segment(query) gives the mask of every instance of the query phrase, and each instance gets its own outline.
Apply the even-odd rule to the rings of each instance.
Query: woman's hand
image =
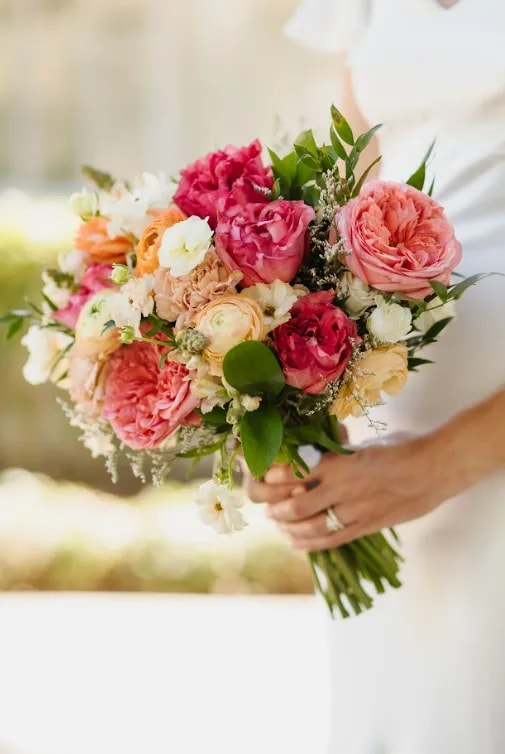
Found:
[[[448,464],[447,453],[441,448],[436,436],[429,436],[390,446],[373,446],[362,449],[349,456],[328,453],[304,480],[297,480],[288,466],[277,466],[270,469],[263,482],[248,481],[248,493],[253,501],[268,503],[268,514],[290,538],[295,547],[309,551],[323,550],[340,546],[357,538],[419,517],[431,511],[445,500],[460,491],[459,463]],[[333,509],[344,529],[336,532],[328,531],[326,512],[329,508]]]

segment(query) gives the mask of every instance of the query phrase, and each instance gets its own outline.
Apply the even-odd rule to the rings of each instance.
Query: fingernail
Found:
[[[291,492],[291,496],[296,496],[305,493],[308,489],[304,486],[296,486]]]

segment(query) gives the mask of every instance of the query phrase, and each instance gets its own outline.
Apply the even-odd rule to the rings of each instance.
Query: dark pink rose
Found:
[[[309,294],[299,299],[291,309],[291,319],[274,330],[272,334],[274,347],[279,357],[287,384],[311,394],[323,393],[328,384],[340,377],[346,368],[352,353],[353,345],[360,342],[355,323],[343,311],[333,304],[334,292],[330,290]]]
[[[240,270],[243,274],[242,286],[247,287],[260,283],[271,283],[278,279],[284,282],[291,282],[302,264],[306,246],[306,235],[308,226],[315,217],[314,209],[300,201],[277,200],[264,204],[250,203],[243,205],[237,204],[231,198],[221,201],[215,238],[216,250],[221,260],[229,269]]]
[[[446,216],[442,207],[426,194],[408,185],[390,182],[373,181],[364,185],[359,194],[338,211],[336,219],[339,233],[344,242],[346,254],[342,261],[356,276],[371,287],[390,293],[398,292],[410,298],[421,299],[433,292],[428,280],[437,280],[448,286],[451,273],[459,263],[462,255],[461,244],[456,240],[453,227]]]
[[[258,191],[256,187],[271,190],[274,182],[271,169],[263,165],[261,158],[261,143],[257,140],[247,146],[239,148],[232,146],[228,146],[221,150],[208,154],[181,171],[181,177],[178,188],[174,196],[174,201],[187,216],[195,215],[202,218],[209,218],[208,223],[214,230],[217,222],[217,212],[216,205],[219,199],[227,197],[233,192],[237,203],[268,201],[264,192]]]
[[[73,330],[75,328],[78,317],[83,307],[92,296],[104,288],[110,288],[115,286],[110,279],[113,267],[107,264],[92,264],[87,269],[82,279],[79,290],[71,295],[67,306],[54,312],[51,317]]]
[[[102,416],[110,422],[118,437],[129,447],[135,449],[153,449],[159,447],[167,437],[183,424],[196,422],[194,411],[200,400],[191,393],[188,368],[182,364],[168,359],[160,369],[159,363],[161,351],[155,344],[136,341],[130,345],[123,346],[110,357],[105,382]]]

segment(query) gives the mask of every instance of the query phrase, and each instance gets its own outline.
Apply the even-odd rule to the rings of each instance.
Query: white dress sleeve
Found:
[[[288,21],[284,28],[284,33],[291,39],[322,53],[335,53],[349,51],[365,28],[368,20],[370,0],[303,0],[295,13]]]

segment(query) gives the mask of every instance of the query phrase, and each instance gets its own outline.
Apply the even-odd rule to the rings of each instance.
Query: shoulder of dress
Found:
[[[286,24],[283,32],[290,38],[321,53],[335,53],[348,51],[359,39],[370,19],[372,0],[303,0],[296,11]]]

